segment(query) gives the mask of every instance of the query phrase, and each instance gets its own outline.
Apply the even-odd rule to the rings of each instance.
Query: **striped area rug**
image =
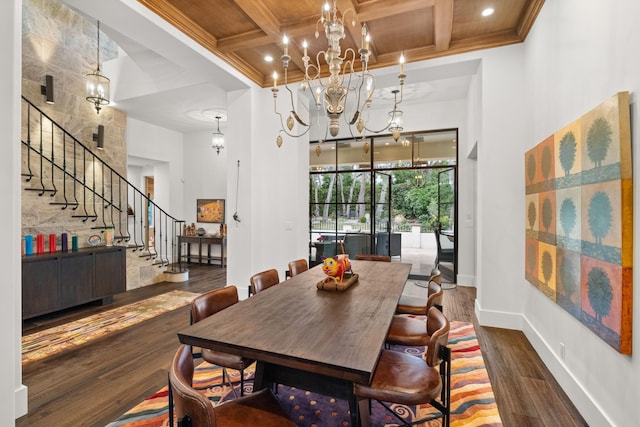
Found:
[[[449,341],[452,352],[451,426],[495,427],[502,426],[501,420],[473,326],[469,323],[453,321],[451,325]],[[347,402],[341,400],[281,385],[277,395],[287,410],[291,418],[301,427],[341,427],[350,425]],[[107,427],[161,427],[168,426],[167,408],[167,391],[165,387],[136,406],[112,423]],[[221,369],[205,362],[197,367],[193,384],[216,404],[235,398],[228,386],[221,386]],[[420,419],[431,413],[436,413],[430,405],[410,406],[394,405],[393,410],[407,420]],[[389,427],[398,425],[397,420],[380,406],[374,403],[372,407],[372,427]],[[424,349],[420,347],[398,347],[393,350],[403,351],[420,356]],[[437,419],[418,425],[425,427],[441,426],[441,420]],[[234,382],[239,379],[236,371],[228,370]],[[253,366],[245,371],[245,375],[253,377]],[[250,392],[252,384],[250,380],[245,383],[246,391]]]
[[[170,292],[134,303],[109,310],[71,322],[28,335],[22,337],[22,363],[26,364],[56,354],[69,348],[75,347],[104,336],[115,331],[123,329],[164,313],[189,304],[197,294],[178,290]]]

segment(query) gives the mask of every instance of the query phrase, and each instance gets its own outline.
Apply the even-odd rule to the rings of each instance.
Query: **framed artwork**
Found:
[[[633,195],[629,92],[620,92],[539,143],[525,154],[526,214],[525,279],[620,353],[631,354],[632,319],[633,221]]]
[[[196,222],[213,223],[225,223],[225,199],[197,199],[197,211]]]

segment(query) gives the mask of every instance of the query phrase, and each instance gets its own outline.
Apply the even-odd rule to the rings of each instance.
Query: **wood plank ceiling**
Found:
[[[342,13],[351,8],[355,13],[346,13],[345,26],[346,37],[342,42],[342,51],[352,47],[356,52],[360,45],[362,24],[366,23],[371,35],[369,69],[396,65],[402,52],[409,63],[448,55],[524,42],[545,0],[336,0],[338,9]],[[289,66],[289,81],[301,81],[303,76],[302,45],[304,39],[309,43],[309,56],[314,59],[318,51],[326,49],[327,43],[322,26],[317,26],[322,4],[321,0],[137,0],[142,4],[231,65],[259,85],[266,87],[273,83],[273,70],[282,75],[281,57],[283,48],[282,37],[287,34],[292,62]],[[496,13],[487,17],[481,16],[481,11],[492,6]],[[264,60],[267,54],[274,58],[272,64]],[[320,33],[319,38],[315,38],[316,27]]]

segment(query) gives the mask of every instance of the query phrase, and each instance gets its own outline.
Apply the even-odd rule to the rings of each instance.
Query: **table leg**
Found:
[[[198,262],[200,266],[202,263],[202,244],[201,241],[198,245],[199,249],[199,254]]]

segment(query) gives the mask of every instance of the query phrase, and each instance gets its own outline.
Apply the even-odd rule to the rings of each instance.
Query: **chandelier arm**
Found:
[[[369,129],[368,127],[364,126],[364,129],[372,133],[376,133],[377,134],[382,132],[388,129],[391,124],[392,124],[393,120],[394,119],[389,119],[389,120],[385,126],[385,127],[379,130],[377,130]]]
[[[287,135],[294,138],[298,138],[303,136],[309,132],[311,128],[312,127],[307,127],[303,132],[299,134],[295,134],[288,131],[286,128],[282,127],[279,132],[283,132]]]

